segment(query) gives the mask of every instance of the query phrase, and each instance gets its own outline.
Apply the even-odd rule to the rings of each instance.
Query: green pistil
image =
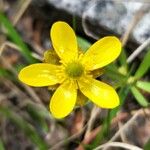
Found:
[[[76,62],[71,62],[73,63],[69,63],[66,68],[66,72],[69,77],[74,78],[79,77],[83,74],[84,70],[83,66],[81,64]]]

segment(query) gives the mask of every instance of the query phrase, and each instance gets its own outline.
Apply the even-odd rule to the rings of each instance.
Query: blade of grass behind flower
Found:
[[[84,52],[88,50],[88,49],[92,44],[90,42],[83,38],[79,36],[77,36],[77,40],[79,45],[79,49],[80,47],[83,52]]]
[[[74,31],[76,32],[76,28],[77,22],[75,14],[73,14],[72,19],[72,26]]]
[[[13,74],[12,76],[12,73],[6,69],[4,68],[0,68],[0,77],[3,77],[9,79],[13,81],[17,81],[17,80]]]
[[[149,150],[150,148],[150,138],[147,143],[146,141],[146,144],[144,146],[144,150]]]
[[[9,77],[9,74],[7,70],[2,68],[0,68],[0,77]]]
[[[148,107],[149,105],[149,104],[146,99],[141,93],[134,85],[132,88],[131,86],[131,91],[133,95],[139,104],[143,107]]]
[[[11,23],[5,15],[1,12],[0,13],[0,22],[3,26],[4,25],[5,28],[7,32],[7,36],[18,46],[20,47],[20,51],[21,53],[29,63],[34,63],[38,61],[36,59],[32,57],[31,52],[28,48],[26,44],[25,44],[20,36]]]
[[[126,80],[127,77],[120,73],[118,71],[113,64],[108,65],[105,69],[105,75],[112,79],[113,80],[117,80],[122,81]]]
[[[127,70],[128,65],[127,64],[127,57],[125,49],[122,49],[121,53],[119,57],[119,61],[121,65],[121,66],[125,66]]]
[[[1,139],[0,140],[0,150],[5,150],[4,145]]]

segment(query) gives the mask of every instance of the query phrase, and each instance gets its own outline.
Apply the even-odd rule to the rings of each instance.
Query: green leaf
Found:
[[[150,92],[150,82],[142,81],[137,81],[136,86],[141,89],[145,91]]]
[[[73,15],[72,20],[72,26],[74,31],[76,32],[76,28],[77,22],[76,17],[77,16]]]
[[[7,72],[8,71],[2,68],[0,68],[0,77],[8,77],[9,75],[9,73]]]
[[[2,140],[0,138],[0,150],[5,150]]]
[[[144,146],[144,150],[149,150],[150,148],[150,138],[147,143],[146,141],[146,144]]]
[[[87,49],[88,51],[88,49],[92,44],[90,42],[83,38],[79,36],[77,36],[77,40],[79,45],[79,49],[80,47],[82,51],[83,50],[84,53]]]
[[[146,99],[134,85],[132,88],[131,86],[131,91],[133,95],[139,104],[143,107],[147,107],[149,105]]]
[[[122,49],[121,53],[118,59],[119,59],[119,61],[121,65],[122,66],[126,67],[127,70],[127,57],[125,49]]]
[[[16,81],[16,79],[14,75],[12,74],[13,73],[4,68],[0,68],[0,77],[3,77],[9,79],[13,81]]]
[[[138,79],[142,77],[148,70],[150,66],[150,49],[148,49],[148,51],[140,65],[135,74],[135,77]]]
[[[47,149],[47,145],[44,140],[40,137],[35,129],[35,128],[32,127],[31,124],[30,124],[26,121],[20,116],[16,113],[14,112],[9,108],[3,107],[5,106],[0,106],[0,113],[4,116],[9,119],[17,126],[19,127],[17,128],[20,128],[29,139],[30,137],[30,139],[34,144],[35,142],[35,144],[39,150],[45,150]]]
[[[28,48],[26,44],[25,44],[20,36],[11,23],[5,15],[1,12],[0,13],[0,22],[3,26],[4,25],[5,28],[7,32],[7,36],[18,46],[20,47],[20,51],[21,53],[26,59],[29,63],[34,63],[38,61],[36,59],[32,57],[31,52]]]
[[[119,66],[114,62],[111,63],[105,67],[106,69],[111,70],[115,72],[118,72],[118,68]]]
[[[105,75],[112,79],[113,80],[117,80],[122,81],[126,80],[127,77],[120,73],[119,72],[112,63],[111,65],[108,65],[105,69]]]

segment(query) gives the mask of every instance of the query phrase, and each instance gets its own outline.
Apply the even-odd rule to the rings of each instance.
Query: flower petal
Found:
[[[82,78],[78,81],[79,87],[82,93],[86,96],[97,105],[100,107],[105,108],[113,108],[118,106],[120,102],[119,103],[119,98],[115,90],[110,86],[100,81],[93,79],[89,77],[85,77],[83,78]]]
[[[121,51],[121,43],[118,38],[117,38],[113,36],[107,36],[109,37],[105,37],[99,40],[91,46],[87,52],[83,55],[82,62],[85,66],[87,70],[95,70],[95,69],[103,67],[108,64],[115,60],[119,55]]]
[[[75,105],[77,96],[77,90],[75,84],[72,83],[68,81],[65,82],[61,85],[60,85],[53,95],[50,102],[50,109],[52,113],[52,114],[55,118],[59,118],[59,119],[67,116],[73,109]]]
[[[22,69],[19,74],[19,79],[23,82],[31,86],[39,87],[42,86],[46,86],[53,85],[60,82],[60,77],[59,79],[56,75],[57,71],[61,68],[60,67],[55,65],[44,63],[40,63],[36,64],[30,65]]]
[[[68,62],[73,60],[76,59],[77,59],[78,53],[78,49],[77,42],[75,34],[73,30],[67,23],[59,21],[59,22],[54,23],[52,26],[50,33],[53,46],[55,50],[58,55],[64,62]]]

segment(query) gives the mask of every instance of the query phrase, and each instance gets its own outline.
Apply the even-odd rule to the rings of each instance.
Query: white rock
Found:
[[[140,8],[143,4],[150,5],[147,1],[130,1],[126,0],[122,1],[117,0],[119,1],[101,0],[98,1],[94,0],[47,0],[50,4],[57,8],[65,9],[67,12],[80,16],[81,18],[85,12],[86,17],[87,17],[93,21],[93,19],[99,24],[111,30],[112,30],[121,35],[125,32],[129,25],[135,14]],[[131,37],[135,39],[137,42],[141,43],[147,39],[150,35],[150,11],[148,11],[139,22],[132,32]]]

